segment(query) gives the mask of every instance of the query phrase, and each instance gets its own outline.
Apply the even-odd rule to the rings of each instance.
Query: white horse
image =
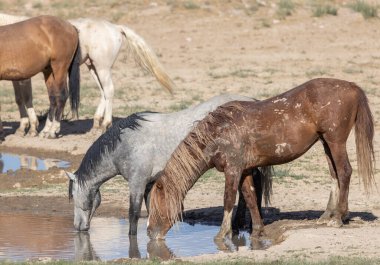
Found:
[[[81,50],[82,54],[81,63],[85,63],[100,89],[101,99],[94,116],[93,128],[105,130],[112,124],[112,101],[114,93],[114,86],[112,80],[111,69],[116,59],[121,47],[122,43],[124,37],[128,50],[133,56],[135,61],[141,68],[155,76],[158,82],[171,93],[174,88],[174,84],[160,63],[157,57],[153,51],[140,36],[126,26],[113,24],[107,21],[87,18],[81,18],[68,21],[78,29]],[[29,134],[33,136],[37,134],[38,120],[34,111],[32,101],[32,88],[30,79],[23,81],[14,81],[13,84],[15,92],[16,102],[18,105],[20,113],[20,127],[15,132],[24,136],[26,128],[30,126]],[[6,25],[28,19],[28,17],[22,16],[16,16],[0,13],[0,25]]]

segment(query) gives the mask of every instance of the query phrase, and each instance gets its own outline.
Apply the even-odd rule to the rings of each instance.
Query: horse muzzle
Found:
[[[88,231],[90,227],[89,223],[80,222],[76,223],[78,222],[74,222],[74,226],[77,231]]]

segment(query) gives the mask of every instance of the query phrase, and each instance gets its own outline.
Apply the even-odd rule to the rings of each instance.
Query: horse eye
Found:
[[[157,182],[156,185],[157,188],[161,190],[163,187],[161,183],[159,182]]]

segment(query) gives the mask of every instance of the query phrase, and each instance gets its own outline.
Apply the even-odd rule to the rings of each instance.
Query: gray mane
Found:
[[[112,126],[93,143],[86,153],[78,169],[75,173],[77,175],[78,179],[80,185],[83,186],[89,178],[100,162],[105,154],[108,154],[115,150],[117,146],[120,142],[120,137],[123,133],[124,129],[137,130],[141,126],[138,121],[147,121],[144,118],[144,114],[153,113],[151,112],[138,112],[140,113],[135,113],[127,117],[114,122]]]

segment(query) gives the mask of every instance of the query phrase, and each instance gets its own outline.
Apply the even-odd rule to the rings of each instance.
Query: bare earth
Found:
[[[126,24],[144,38],[156,52],[177,86],[174,96],[168,95],[151,76],[141,72],[123,50],[114,66],[113,78],[116,89],[114,104],[115,117],[124,117],[133,112],[142,110],[175,111],[222,93],[235,93],[262,99],[278,94],[315,77],[335,77],[355,82],[366,91],[375,120],[375,143],[376,159],[379,160],[380,82],[380,19],[365,19],[344,5],[339,5],[337,16],[312,17],[311,6],[297,4],[293,13],[285,19],[279,19],[276,14],[277,7],[273,1],[262,1],[256,12],[249,8],[252,1],[165,1],[133,3],[126,3],[114,3],[111,10],[106,4],[92,5],[82,13],[70,13],[70,7],[37,7],[26,4],[22,7],[12,6],[9,12],[19,15],[36,15],[45,13],[67,17],[101,17],[119,24]],[[354,170],[349,194],[350,221],[341,228],[333,228],[315,223],[324,210],[329,196],[330,182],[327,165],[321,145],[317,143],[307,154],[292,163],[277,167],[271,205],[265,213],[266,232],[279,242],[266,250],[250,250],[242,247],[238,252],[187,258],[193,260],[235,259],[245,257],[257,260],[272,260],[295,257],[313,260],[324,259],[332,256],[359,257],[379,257],[380,236],[380,195],[376,187],[367,197],[357,175],[355,145],[352,133],[348,145],[349,156]],[[0,147],[1,152],[23,153],[43,157],[57,158],[72,162],[71,171],[75,171],[87,149],[100,134],[90,132],[92,117],[99,96],[96,85],[86,68],[82,65],[82,104],[80,112],[80,120],[63,122],[62,137],[52,140],[12,135],[17,126],[18,114],[10,83],[5,81],[0,82],[1,115],[8,135]],[[67,180],[62,170],[54,169],[44,172],[25,170],[0,175],[0,212],[21,212],[39,214],[72,215],[72,206],[67,199]],[[189,193],[185,202],[185,210],[192,221],[220,221],[222,217],[224,178],[220,173],[208,178],[202,178]],[[112,180],[102,187],[103,200],[97,214],[103,216],[126,217],[128,212],[128,185],[119,177]],[[37,112],[41,113],[48,108],[47,94],[41,76],[33,78],[34,95]],[[376,181],[380,184],[380,172],[376,170]],[[188,7],[184,3],[193,3],[195,8]]]

